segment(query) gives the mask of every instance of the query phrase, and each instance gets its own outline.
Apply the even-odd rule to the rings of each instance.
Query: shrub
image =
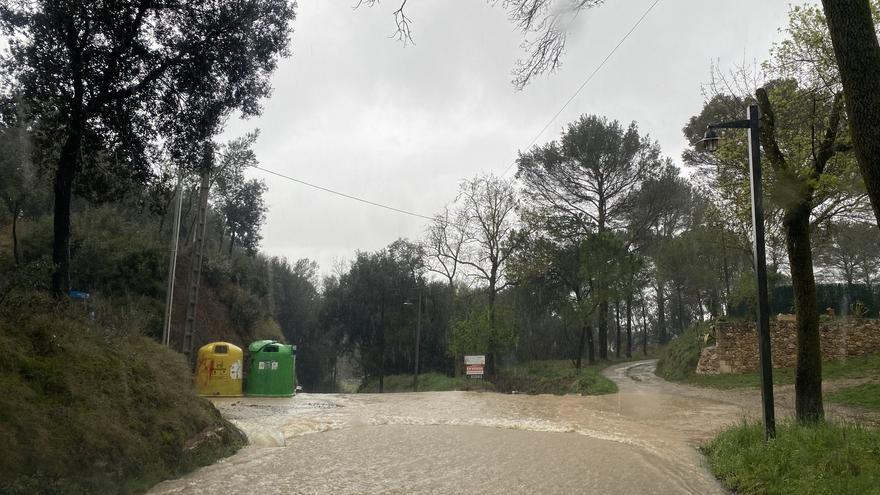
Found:
[[[700,323],[693,326],[669,343],[658,361],[656,374],[665,379],[673,381],[683,380],[695,374],[696,367],[703,347],[703,337],[709,329],[709,323]]]

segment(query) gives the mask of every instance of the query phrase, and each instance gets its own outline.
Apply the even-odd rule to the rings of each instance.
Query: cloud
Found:
[[[511,70],[520,54],[521,37],[501,10],[479,0],[424,0],[408,4],[416,45],[404,46],[389,36],[394,32],[392,1],[354,11],[349,1],[301,0],[293,37],[293,57],[283,60],[273,78],[274,93],[260,118],[229,123],[224,140],[258,127],[262,130],[256,151],[261,164],[266,168],[372,200],[430,215],[454,198],[460,180],[482,171],[502,172],[568,98],[649,5],[650,0],[611,2],[579,16],[574,24],[562,70],[516,92],[510,84]],[[785,20],[787,4],[755,0],[709,4],[662,1],[595,78],[538,140],[538,144],[556,138],[564,125],[583,113],[596,113],[626,122],[637,120],[641,131],[658,139],[665,153],[677,159],[684,144],[680,129],[702,104],[700,85],[708,80],[710,61],[720,60],[722,67],[765,57]],[[426,222],[347,200],[253,170],[251,175],[267,180],[269,209],[262,248],[271,255],[315,259],[325,274],[332,272],[334,260],[353,256],[356,250],[378,250],[399,237],[419,238]]]

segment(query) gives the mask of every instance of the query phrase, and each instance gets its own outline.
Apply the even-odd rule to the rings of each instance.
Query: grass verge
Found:
[[[788,495],[862,493],[880,494],[880,430],[861,426],[826,423],[808,427],[786,422],[777,426],[777,439],[764,443],[762,425],[755,423],[746,423],[724,431],[703,447],[713,474],[729,489],[741,495],[760,494]]]
[[[595,395],[609,394],[617,392],[617,387],[615,383],[601,374],[601,370],[609,365],[609,363],[598,363],[583,367],[579,371],[575,368],[570,360],[547,360],[545,361],[534,361],[513,366],[507,366],[501,367],[495,382],[497,390],[505,392],[514,392],[530,394],[551,394],[562,395],[566,394]]]
[[[493,384],[487,381],[451,377],[438,373],[431,373],[419,374],[418,385],[419,392],[433,391],[478,390],[494,390]],[[385,393],[413,392],[412,381],[413,375],[401,374],[403,375],[392,375],[384,377],[383,389]],[[371,378],[361,385],[357,391],[361,393],[377,393],[379,390],[377,378]]]
[[[822,370],[823,380],[830,380],[850,378],[860,378],[876,376],[880,367],[880,355],[869,355],[842,360],[827,361],[822,363]],[[760,386],[760,375],[756,372],[712,375],[697,375],[693,373],[678,381],[699,386],[721,389],[756,387]],[[793,384],[795,377],[795,368],[774,368],[773,373],[773,380],[775,385]]]
[[[90,321],[67,310],[15,311],[18,316],[0,319],[0,430],[0,442],[5,448],[0,460],[0,494],[29,493],[141,493],[158,481],[177,476],[235,452],[247,441],[241,432],[221,417],[211,403],[196,396],[185,358],[138,334],[121,330],[119,326]]]
[[[544,394],[563,395],[567,394],[594,395],[608,394],[617,392],[617,387],[615,383],[601,374],[601,369],[626,360],[602,362],[576,370],[570,360],[543,360],[508,366],[501,366],[494,382],[464,378],[456,378],[437,373],[419,374],[418,391],[487,390],[507,393]],[[412,375],[404,374],[384,377],[384,392],[412,392]],[[357,391],[361,393],[378,393],[378,379],[372,378],[360,385]]]
[[[851,406],[856,406],[874,410],[880,410],[880,383],[868,383],[860,385],[841,389],[828,395],[827,399],[832,402],[838,403]]]

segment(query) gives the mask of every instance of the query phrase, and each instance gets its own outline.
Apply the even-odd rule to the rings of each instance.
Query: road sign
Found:
[[[469,356],[464,356],[465,371],[467,376],[473,378],[482,378],[484,374],[485,362],[485,355],[471,355]]]

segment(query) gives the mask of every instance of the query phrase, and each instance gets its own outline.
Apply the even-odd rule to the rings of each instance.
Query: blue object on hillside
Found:
[[[77,291],[71,290],[68,294],[72,299],[81,300],[87,300],[90,298],[90,294],[86,292]]]

